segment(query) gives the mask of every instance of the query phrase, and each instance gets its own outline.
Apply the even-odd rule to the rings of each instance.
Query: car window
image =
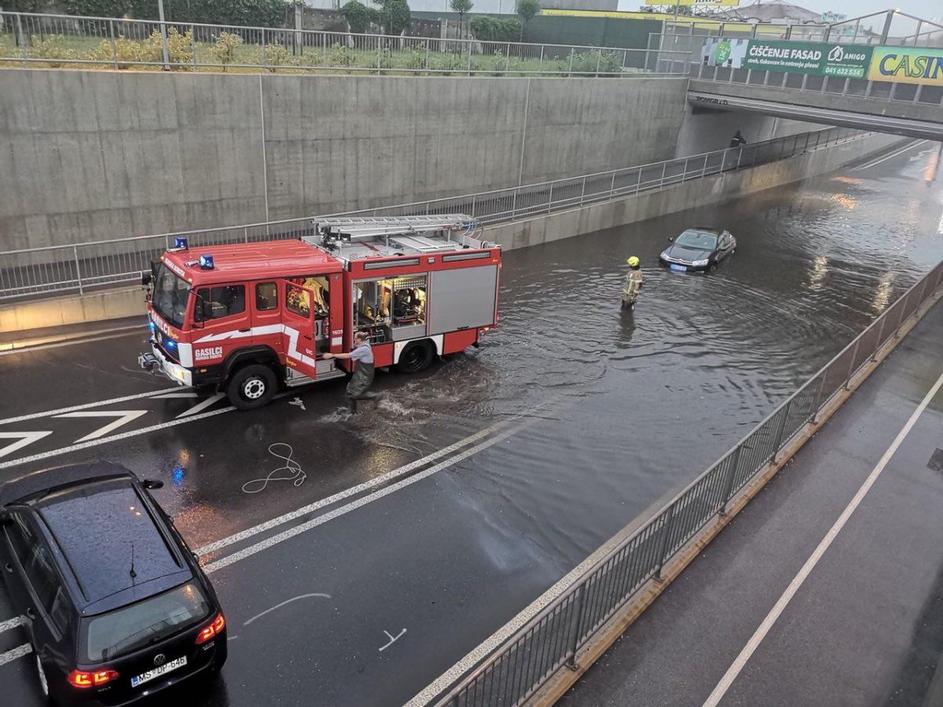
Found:
[[[85,626],[85,659],[94,662],[108,660],[154,641],[160,640],[187,626],[200,622],[209,616],[210,606],[200,587],[193,581],[176,588],[134,604],[90,618]]]
[[[60,585],[53,598],[52,604],[47,609],[49,617],[60,632],[64,632],[70,623],[72,614],[70,602],[61,585]]]
[[[60,588],[60,582],[48,550],[44,545],[36,544],[26,568],[27,577],[41,605],[48,611],[52,604],[56,593]]]
[[[676,240],[677,244],[687,247],[709,250],[713,250],[717,245],[718,239],[716,235],[710,233],[698,231],[686,231]]]
[[[25,517],[20,513],[15,513],[11,514],[11,521],[6,527],[6,533],[15,554],[22,566],[26,566],[30,551],[35,541],[35,536],[33,532],[29,527]]]
[[[278,289],[276,283],[272,282],[260,283],[255,286],[256,298],[256,309],[259,311],[270,311],[278,308]]]
[[[245,312],[245,285],[226,285],[209,288],[200,288],[197,292],[194,320],[198,322],[213,320]]]

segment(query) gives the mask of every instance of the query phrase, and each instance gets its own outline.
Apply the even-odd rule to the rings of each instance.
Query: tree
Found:
[[[464,15],[472,9],[473,5],[472,0],[450,0],[450,7],[453,12],[459,13],[460,17],[460,26],[462,30],[463,37],[466,33],[464,23]]]
[[[378,14],[377,10],[366,6],[356,0],[351,0],[342,7],[341,12],[348,24],[351,32],[358,33],[365,33],[369,28],[372,23],[378,22]]]
[[[520,40],[523,41],[523,35],[527,22],[539,13],[541,9],[539,0],[517,0],[516,7],[516,13],[521,19],[521,27]]]
[[[409,26],[411,19],[411,13],[406,0],[382,0],[379,15],[386,34],[395,36],[399,35]]]
[[[122,17],[131,10],[132,4],[132,0],[66,0],[62,3],[62,7],[67,14],[86,16],[111,17]]]

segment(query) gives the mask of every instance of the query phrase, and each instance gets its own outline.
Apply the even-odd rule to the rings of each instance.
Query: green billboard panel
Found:
[[[874,47],[863,45],[849,45],[814,42],[772,41],[751,39],[744,54],[741,67],[757,71],[762,71],[798,73],[815,76],[832,76],[846,78],[866,78]]]

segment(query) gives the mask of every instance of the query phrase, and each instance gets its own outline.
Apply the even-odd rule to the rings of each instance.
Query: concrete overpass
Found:
[[[914,100],[893,100],[878,96],[831,92],[762,84],[740,83],[720,80],[691,78],[687,100],[698,109],[756,112],[777,117],[933,140],[943,140],[943,103]]]

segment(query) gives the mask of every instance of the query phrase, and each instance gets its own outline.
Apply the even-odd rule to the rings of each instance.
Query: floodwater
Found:
[[[529,521],[527,531],[563,569],[577,562],[639,513],[696,477],[859,333],[943,256],[943,178],[936,175],[940,146],[926,142],[898,160],[757,194],[725,205],[708,207],[504,255],[499,325],[475,358],[459,358],[420,382],[396,389],[398,403],[408,409],[429,404],[475,406],[479,415],[506,414],[554,400],[546,422],[475,459],[474,472],[453,480],[457,492],[483,516],[489,516],[495,495]],[[725,227],[738,238],[738,251],[709,275],[668,273],[656,261],[669,238],[691,225]],[[639,255],[646,283],[634,315],[621,312],[619,298],[628,255]]]

